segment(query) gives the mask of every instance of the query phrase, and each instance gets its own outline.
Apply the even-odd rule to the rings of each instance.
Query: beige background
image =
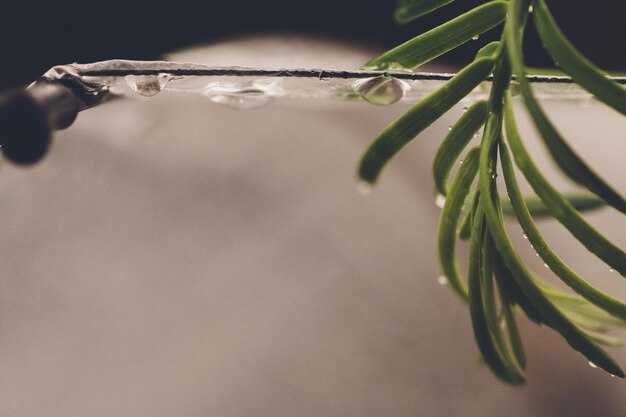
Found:
[[[119,100],[84,113],[70,130],[58,134],[52,151],[43,163],[26,171],[3,163],[0,180],[0,416],[92,417],[397,416],[620,416],[626,413],[624,383],[591,368],[554,333],[522,322],[529,358],[528,387],[520,390],[501,385],[487,370],[479,367],[467,310],[446,288],[438,285],[435,239],[438,209],[432,202],[431,158],[441,137],[461,110],[459,106],[402,153],[385,172],[376,193],[364,198],[356,193],[354,169],[363,148],[388,122],[407,109],[402,104],[380,109],[363,103],[280,101],[247,113],[220,107],[200,96],[165,94],[149,99]],[[288,42],[265,39],[185,52],[172,58],[217,64],[356,67],[373,54],[356,47],[292,39]],[[551,113],[590,161],[624,191],[624,120],[605,109],[566,102],[551,105]],[[550,240],[574,267],[602,287],[626,295],[621,279],[570,240],[557,224],[545,224]],[[626,245],[623,217],[608,210],[590,219],[622,246]],[[544,272],[514,224],[511,229],[531,265]],[[626,353],[617,350],[617,357],[626,366]]]

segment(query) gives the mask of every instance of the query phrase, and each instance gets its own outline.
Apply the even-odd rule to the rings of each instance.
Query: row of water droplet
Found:
[[[278,80],[265,80],[261,79],[236,83],[211,82],[199,92],[206,96],[213,102],[231,108],[247,110],[259,107],[268,103],[277,95],[278,89]],[[125,80],[126,84],[131,90],[144,97],[151,97],[156,95],[162,91],[170,81],[176,78],[170,74],[163,73],[156,75],[126,75]]]
[[[258,79],[239,82],[211,82],[199,91],[213,102],[227,107],[246,110],[255,108],[265,105],[281,94],[280,79]],[[410,84],[385,73],[379,76],[357,80],[349,87],[368,103],[381,106],[389,105],[401,100],[410,89]],[[125,76],[126,85],[133,91],[142,96],[153,97],[162,91],[170,81],[177,78],[167,72],[154,75],[129,75]]]

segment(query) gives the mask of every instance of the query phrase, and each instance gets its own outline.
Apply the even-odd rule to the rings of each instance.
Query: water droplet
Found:
[[[157,95],[173,77],[169,74],[162,73],[157,75],[129,75],[125,76],[126,85],[141,96],[150,97]]]
[[[511,93],[512,96],[517,96],[521,93],[519,84],[517,81],[513,80],[509,85],[509,89]]]
[[[528,239],[528,235],[526,233],[522,233],[524,234],[522,235],[524,239]]]
[[[472,37],[472,41],[473,39],[474,41],[479,39],[479,35],[474,35],[476,36]]]
[[[213,102],[231,108],[243,110],[248,110],[260,107],[271,102],[278,93],[278,85],[277,81],[271,80],[254,80],[241,83],[221,83],[215,82],[211,83],[205,88],[203,92]]]
[[[355,92],[359,94],[364,100],[371,104],[382,106],[393,104],[403,98],[406,92],[410,90],[410,86],[406,82],[385,74],[380,76],[356,81],[352,86]]]
[[[359,181],[356,186],[357,192],[361,195],[366,196],[372,193],[373,191],[373,185],[369,183],[366,181]]]
[[[235,93],[218,94],[210,96],[212,102],[231,108],[243,110],[248,110],[260,107],[270,102],[272,98],[259,91],[251,90],[242,90],[242,91]]]
[[[595,369],[599,367],[594,363],[590,361],[588,363],[590,367]]]
[[[442,208],[444,207],[446,200],[446,199],[445,195],[441,194],[437,194],[435,197],[435,203],[437,207]]]
[[[437,283],[440,285],[446,285],[448,281],[446,277],[444,276],[439,276],[437,279]]]
[[[546,263],[544,263],[544,267],[547,269],[550,269],[549,265]]]

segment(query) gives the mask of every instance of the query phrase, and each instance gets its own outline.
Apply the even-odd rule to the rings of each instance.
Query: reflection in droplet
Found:
[[[372,193],[373,191],[373,185],[366,181],[359,181],[356,186],[357,192],[361,195],[366,196]]]
[[[446,199],[445,195],[441,194],[437,194],[435,197],[435,203],[437,207],[442,208],[444,207],[446,200]]]
[[[129,75],[125,76],[126,85],[141,96],[150,97],[157,95],[173,77],[169,74],[163,73],[155,75]]]
[[[221,83],[215,82],[211,83],[203,90],[203,94],[207,96],[212,102],[230,108],[244,110],[248,110],[260,107],[272,101],[277,94],[278,90],[278,86],[277,81],[271,80],[256,80],[240,83]]]
[[[352,86],[355,92],[359,94],[364,100],[371,104],[382,106],[393,104],[403,98],[406,92],[410,90],[410,86],[405,82],[391,76],[385,74],[380,76],[356,81]]]
[[[441,285],[446,285],[448,281],[446,277],[444,276],[439,276],[437,279],[438,284]]]

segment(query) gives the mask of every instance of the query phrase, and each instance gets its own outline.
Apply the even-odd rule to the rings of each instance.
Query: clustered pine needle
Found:
[[[439,200],[444,201],[439,224],[438,247],[441,268],[451,288],[469,307],[475,337],[482,358],[497,377],[511,384],[524,384],[525,356],[515,317],[516,313],[524,314],[532,321],[552,328],[592,364],[617,377],[624,378],[624,372],[600,345],[619,345],[622,341],[605,333],[612,328],[626,326],[626,304],[597,289],[565,264],[543,238],[533,219],[539,216],[553,216],[579,241],[613,271],[626,277],[626,253],[589,224],[581,214],[584,209],[607,205],[626,214],[626,201],[576,154],[544,111],[529,82],[522,51],[523,36],[531,19],[547,51],[561,70],[603,104],[626,116],[626,90],[585,58],[568,40],[559,28],[544,0],[496,0],[490,1],[408,41],[370,61],[364,68],[379,70],[414,69],[494,28],[502,27],[501,39],[482,47],[474,60],[443,85],[382,131],[365,152],[358,169],[359,179],[374,185],[386,163],[404,146],[464,98],[488,77],[492,80],[488,99],[475,101],[452,127],[436,154],[433,169],[436,193]],[[550,154],[563,173],[586,190],[582,195],[561,194],[543,175],[526,149],[517,125],[512,96],[514,86]],[[528,267],[519,255],[504,224],[504,215],[514,216],[541,259],[575,294],[565,293],[551,286]],[[394,17],[404,24],[448,4],[455,0],[399,0]],[[464,278],[456,260],[455,246],[457,239],[469,239],[468,274]],[[515,164],[537,195],[524,198],[517,183]],[[499,165],[507,193],[499,195],[496,180]],[[471,140],[482,129],[480,144],[469,149]],[[463,163],[450,180],[452,167],[462,155]]]

